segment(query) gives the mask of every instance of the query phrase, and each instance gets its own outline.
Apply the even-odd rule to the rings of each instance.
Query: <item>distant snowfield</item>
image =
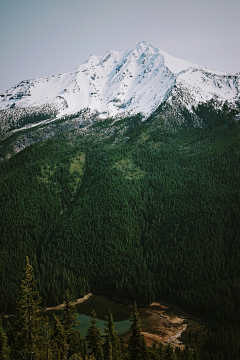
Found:
[[[59,116],[73,114],[87,108],[93,112],[98,112],[101,118],[114,117],[125,114],[132,115],[140,112],[144,115],[149,115],[165,100],[171,101],[172,92],[178,93],[181,89],[182,101],[188,108],[200,102],[209,100],[214,97],[222,101],[228,100],[233,101],[239,99],[240,87],[240,76],[213,71],[199,65],[175,58],[161,50],[141,40],[134,49],[125,52],[109,51],[103,56],[91,55],[88,60],[72,72],[57,75],[47,78],[23,81],[2,94],[0,100],[0,109],[25,108],[39,106],[47,104],[56,108]],[[184,94],[188,94],[185,100]]]

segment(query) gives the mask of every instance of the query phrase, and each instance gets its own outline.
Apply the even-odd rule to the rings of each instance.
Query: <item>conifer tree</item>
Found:
[[[13,357],[14,341],[14,332],[12,327],[9,321],[7,321],[6,328],[6,334],[8,342],[8,344],[10,351],[10,359],[13,360],[14,360]]]
[[[69,350],[69,356],[76,354],[80,355],[84,358],[86,354],[85,355],[84,343],[83,345],[83,340],[79,331],[77,330],[73,330],[69,339],[68,338]]]
[[[92,319],[91,324],[87,332],[87,336],[86,339],[88,343],[89,348],[92,350],[92,353],[96,359],[97,360],[103,360],[104,356],[103,355],[101,336],[99,328],[95,325],[98,321],[96,313],[93,309],[91,313]]]
[[[133,307],[133,311],[131,316],[132,318],[132,324],[130,328],[132,333],[129,339],[128,346],[129,344],[130,359],[133,360],[145,360],[146,352],[146,344],[143,335],[141,334],[140,319],[136,303],[135,303]]]
[[[20,287],[19,295],[16,304],[16,315],[14,335],[14,359],[21,359],[34,360],[39,358],[39,348],[38,344],[41,318],[38,313],[40,306],[41,299],[38,292],[34,290],[37,282],[32,274],[33,270],[32,266],[29,263],[29,259],[30,258],[26,257],[26,265],[24,269],[23,276]]]
[[[153,343],[151,348],[148,348],[148,353],[150,357],[151,360],[160,360],[160,357],[158,351],[156,342]]]
[[[72,306],[72,300],[73,300],[70,294],[69,290],[67,290],[65,296],[64,301],[63,320],[63,325],[65,330],[68,335],[71,334],[72,330],[80,323],[77,320],[77,313],[76,308],[73,304]]]
[[[69,347],[67,343],[66,336],[64,329],[64,328],[61,322],[55,314],[53,314],[53,320],[51,324],[51,346],[52,358],[55,360],[59,360],[59,359],[63,360],[67,360]]]
[[[161,343],[159,343],[158,348],[158,353],[160,357],[160,359],[164,359],[165,346]]]
[[[52,354],[51,339],[51,329],[48,316],[45,316],[43,320],[41,325],[40,332],[39,349],[40,347],[40,359],[49,360],[53,360],[54,358]]]
[[[116,334],[114,321],[113,320],[113,316],[110,310],[110,308],[108,314],[106,317],[106,326],[105,331],[106,335],[105,336],[104,349],[104,353],[105,359],[109,359],[111,358],[115,360],[119,358],[119,350],[120,346],[119,339]]]
[[[114,354],[113,349],[110,335],[108,335],[110,334],[106,335],[106,338],[104,344],[104,359],[107,360],[113,360],[115,353]]]
[[[63,312],[63,318],[62,322],[64,329],[69,350],[68,356],[70,356],[76,354],[80,354],[84,357],[84,351],[83,342],[79,331],[74,328],[80,324],[80,323],[81,322],[77,321],[77,316],[78,314],[76,308],[72,303],[72,298],[69,291],[67,289],[64,301],[65,304]]]
[[[0,359],[2,360],[6,360],[10,359],[10,348],[8,346],[8,340],[6,335],[3,330],[2,325],[2,320],[0,316]]]
[[[128,350],[126,345],[125,344],[124,339],[125,338],[121,337],[119,339],[119,349],[120,349],[119,351],[120,359],[124,359],[128,357]]]
[[[149,359],[149,355],[148,348],[146,344],[145,337],[142,335],[141,334],[142,338],[141,349],[141,353],[140,358],[142,359],[147,360]]]
[[[176,358],[173,348],[171,344],[167,344],[165,347],[165,350],[164,355],[165,355],[164,359],[167,360],[176,360]]]
[[[188,345],[186,345],[181,354],[181,360],[191,360],[193,359],[192,354],[193,356],[193,351],[189,349]]]

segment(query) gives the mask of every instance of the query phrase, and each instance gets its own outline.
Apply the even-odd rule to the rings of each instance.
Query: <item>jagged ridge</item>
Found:
[[[83,109],[89,109],[90,113],[97,113],[102,118],[131,115],[140,113],[147,117],[152,113],[165,101],[172,105],[180,104],[190,110],[200,102],[205,102],[215,98],[221,103],[227,100],[233,104],[240,99],[239,93],[240,87],[240,74],[233,75],[209,70],[202,66],[172,57],[163,51],[141,40],[134,49],[125,52],[109,51],[103,56],[91,55],[88,60],[74,71],[46,78],[23,81],[1,95],[0,109],[5,111],[1,113],[2,131],[12,130],[13,124],[9,127],[8,119],[14,115],[16,129],[21,127],[21,116],[23,107],[28,115],[42,113],[46,107],[49,118],[77,113]]]

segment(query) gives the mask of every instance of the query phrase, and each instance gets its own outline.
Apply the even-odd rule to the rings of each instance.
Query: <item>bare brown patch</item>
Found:
[[[54,307],[50,307],[43,309],[40,311],[42,315],[46,312],[51,311],[55,311],[62,310],[65,306],[65,304],[63,303],[61,304],[60,304]],[[79,304],[89,299],[92,295],[92,293],[90,293],[81,298],[74,300],[73,300],[71,304],[74,305],[74,306]]]
[[[154,342],[159,343],[171,343],[173,346],[184,347],[179,339],[182,333],[186,330],[187,326],[185,322],[185,318],[179,316],[173,313],[169,307],[156,303],[152,303],[150,306],[139,308],[140,318],[141,316],[142,322],[141,329],[146,341],[147,345],[151,346]]]

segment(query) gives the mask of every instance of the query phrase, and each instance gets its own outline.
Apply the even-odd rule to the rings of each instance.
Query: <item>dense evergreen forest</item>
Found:
[[[186,311],[204,319],[209,330],[202,353],[202,359],[225,359],[232,360],[240,358],[240,260],[240,183],[239,178],[240,130],[233,111],[226,106],[221,112],[216,110],[212,104],[198,106],[196,113],[202,121],[202,127],[192,127],[189,114],[189,125],[167,125],[160,111],[144,121],[140,116],[115,121],[111,119],[100,121],[92,126],[74,131],[31,146],[0,164],[0,243],[0,307],[2,312],[14,311],[22,265],[27,254],[33,266],[42,300],[42,306],[61,303],[65,292],[68,288],[75,299],[90,291],[110,294],[140,303],[149,303],[154,300],[163,300],[174,303]]]

